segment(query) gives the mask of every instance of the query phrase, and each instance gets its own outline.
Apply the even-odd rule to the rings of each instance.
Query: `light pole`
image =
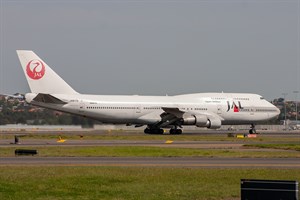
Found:
[[[297,98],[299,91],[293,91],[294,95],[295,93],[296,98],[295,102],[296,106],[296,126],[298,123],[297,124],[298,119],[297,117],[298,117],[297,103],[298,104]]]
[[[282,93],[282,94],[284,97],[284,114],[285,112],[284,117],[285,115],[284,120],[284,124],[286,130],[286,105],[285,100],[286,102],[286,96],[289,94],[287,93]]]

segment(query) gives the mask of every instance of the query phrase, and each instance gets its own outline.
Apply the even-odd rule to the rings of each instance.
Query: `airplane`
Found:
[[[24,95],[23,95],[19,93],[16,93],[12,95],[10,94],[0,94],[0,95],[4,96],[6,100],[11,99],[16,99],[20,101],[23,101],[25,99]]]
[[[269,120],[277,117],[280,113],[279,109],[266,100],[261,96],[256,94],[242,93],[200,93],[169,96],[150,96],[128,95],[99,95],[81,94],[76,91],[56,73],[39,57],[33,51],[27,50],[17,50],[17,54],[29,85],[31,92],[24,95],[27,103],[37,106],[72,114],[97,120],[103,123],[118,124],[135,125],[135,127],[147,126],[143,132],[147,134],[163,134],[165,129],[170,129],[169,134],[181,134],[183,126],[188,126],[205,127],[211,129],[217,129],[224,125],[234,125],[247,124],[251,125],[249,133],[256,133],[255,124],[260,122]]]

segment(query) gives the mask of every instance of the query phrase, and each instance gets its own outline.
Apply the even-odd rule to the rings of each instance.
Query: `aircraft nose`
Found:
[[[270,106],[272,107],[273,112],[270,112],[269,115],[270,119],[277,119],[281,112],[280,109],[279,109],[274,105]]]

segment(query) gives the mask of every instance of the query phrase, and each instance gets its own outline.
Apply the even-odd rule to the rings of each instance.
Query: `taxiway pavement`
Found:
[[[300,158],[214,158],[192,157],[169,157],[165,158],[159,157],[49,157],[27,156],[17,156],[15,157],[4,157],[0,158],[0,166],[108,166],[131,167],[180,167],[203,168],[296,168],[300,168]]]

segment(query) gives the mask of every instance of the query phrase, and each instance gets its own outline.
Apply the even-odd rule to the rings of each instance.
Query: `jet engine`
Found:
[[[221,127],[221,120],[220,119],[215,117],[211,117],[210,119],[209,117],[209,126],[206,128],[217,129]]]
[[[221,127],[221,120],[215,117],[212,117],[204,115],[190,115],[192,116],[182,118],[183,123],[181,124],[186,125],[194,125],[198,127],[205,127],[213,129],[216,129]]]

